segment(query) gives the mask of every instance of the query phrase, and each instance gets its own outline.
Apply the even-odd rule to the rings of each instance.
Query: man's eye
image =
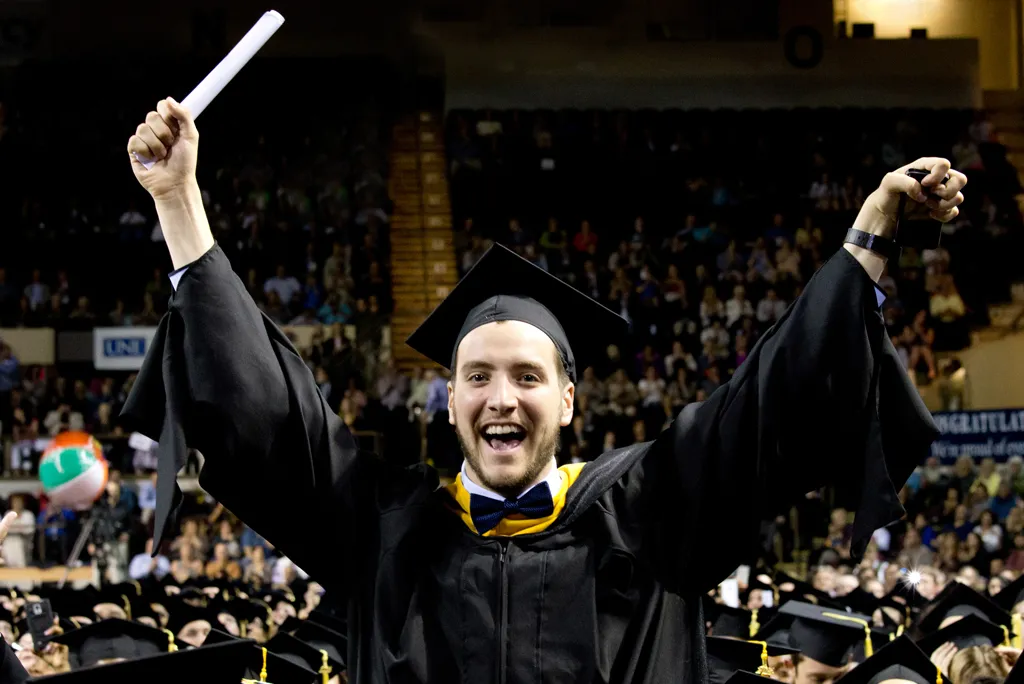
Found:
[[[539,379],[536,375],[532,374],[526,374],[522,377],[524,381],[530,383],[534,383],[539,381]]]
[[[472,375],[471,375],[469,379],[472,382],[481,382],[485,380],[485,378],[482,374],[476,373]]]

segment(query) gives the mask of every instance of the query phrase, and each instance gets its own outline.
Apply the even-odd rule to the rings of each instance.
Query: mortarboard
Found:
[[[778,571],[776,575],[776,585],[781,595],[780,600],[784,603],[789,600],[794,600],[832,608],[845,610],[841,603],[824,592],[814,588],[812,584],[793,577],[782,571]]]
[[[1021,576],[1011,582],[991,599],[994,603],[1007,612],[1013,613],[1016,606],[1024,600],[1024,573]]]
[[[296,638],[290,634],[278,633],[264,645],[267,649],[277,655],[294,663],[303,665],[318,672],[326,664],[330,669],[332,674],[338,674],[345,670],[345,666],[343,662],[333,659],[330,654]]]
[[[1003,644],[1007,637],[1008,633],[1003,626],[988,621],[973,614],[969,614],[946,627],[917,640],[917,644],[929,657],[933,651],[946,642],[952,642],[961,650],[974,646],[981,646],[986,645],[997,646]]]
[[[761,609],[755,612],[744,608],[734,608],[724,604],[716,603],[705,595],[704,600],[707,618],[712,624],[711,632],[714,636],[747,639],[752,638],[759,630],[761,625],[767,622],[775,612],[770,609]]]
[[[771,674],[768,665],[768,657],[791,655],[798,653],[797,649],[772,645],[762,642],[747,641],[739,639],[712,636],[706,638],[709,680],[713,684],[723,684],[737,669],[755,672],[769,678]]]
[[[770,678],[750,672],[741,670],[738,670],[732,674],[726,682],[726,684],[766,684],[766,679],[772,681]]]
[[[874,611],[880,606],[881,601],[872,594],[858,587],[841,597],[837,597],[836,600],[846,607],[855,612],[867,615],[873,615]]]
[[[204,606],[192,605],[181,600],[171,601],[169,600],[166,605],[169,614],[167,628],[178,638],[189,624],[198,621],[206,621],[212,628],[218,625],[216,613]]]
[[[1012,620],[1010,615],[991,600],[963,583],[951,581],[924,610],[916,626],[922,634],[930,634],[939,630],[943,622],[950,618],[974,615],[993,623],[1012,627]]]
[[[307,666],[277,655],[249,639],[240,639],[214,628],[209,634],[202,648],[206,648],[213,645],[224,643],[242,642],[252,644],[246,659],[246,678],[257,681],[264,681],[263,673],[268,684],[315,684],[319,679],[319,674]]]
[[[1018,660],[1010,671],[1003,684],[1024,684],[1024,658],[1018,658]]]
[[[136,684],[149,681],[172,682],[202,681],[219,684],[239,682],[244,674],[251,645],[247,640],[201,648],[176,651],[133,660],[86,668],[60,674],[37,678],[32,681],[60,684]],[[200,672],[202,678],[196,679]]]
[[[346,621],[328,612],[315,609],[309,613],[308,620],[339,633],[344,634],[348,634],[348,629]]]
[[[69,650],[69,660],[73,669],[90,667],[103,661],[115,658],[132,659],[143,658],[168,652],[172,643],[168,634],[162,630],[152,628],[136,622],[112,618],[93,623],[52,637],[51,641],[66,645]]]
[[[406,341],[409,346],[442,366],[451,370],[459,343],[473,329],[489,322],[513,320],[526,322],[542,331],[551,339],[559,353],[568,376],[572,380],[608,346],[623,337],[628,327],[625,319],[576,289],[499,244],[494,243]]]
[[[924,652],[907,636],[901,636],[878,650],[874,655],[858,665],[842,677],[843,684],[879,684],[891,680],[904,680],[918,684],[948,684],[938,669]]]
[[[317,649],[326,651],[333,661],[341,664],[342,670],[347,659],[348,642],[347,636],[307,620],[300,623],[293,634],[299,640]]]
[[[864,615],[844,612],[826,607],[794,601],[789,601],[781,607],[778,613],[754,639],[799,649],[806,657],[831,667],[841,667],[847,663],[849,655],[858,644],[863,644],[865,656],[870,657],[873,651],[871,639],[870,618]]]

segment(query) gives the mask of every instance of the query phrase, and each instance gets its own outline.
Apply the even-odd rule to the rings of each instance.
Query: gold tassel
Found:
[[[322,664],[319,670],[322,680],[322,684],[329,684],[329,682],[332,670],[328,662],[328,655],[326,651],[321,649],[320,652],[322,656]]]
[[[1018,613],[1014,613],[1012,616],[1012,622],[1015,635],[1013,641],[1014,648],[1018,650],[1022,650],[1022,632],[1024,632],[1024,618]]]
[[[247,634],[248,624],[246,620],[240,620],[239,622],[240,638],[247,638]]]
[[[943,684],[943,679],[942,674],[940,669],[937,665],[936,668],[936,684]]]
[[[129,580],[130,583],[135,587],[137,596],[142,596],[142,592],[140,583],[137,581],[133,580]]]
[[[132,615],[130,602],[127,596],[122,594],[121,597],[123,601],[126,614],[128,621],[132,620]]]
[[[896,634],[894,633],[890,633],[889,636],[889,640],[890,642],[895,641],[896,637]]]
[[[869,623],[865,620],[845,615],[829,612],[823,612],[822,616],[842,621],[851,622],[861,625],[865,632],[864,649],[866,658],[873,656],[873,646],[871,638],[871,629]]]
[[[1004,635],[1004,639],[1003,646],[1011,646],[1009,632],[1008,628],[1004,625],[999,625],[1003,631]]]
[[[260,674],[260,682],[267,682],[267,649],[264,647],[261,648],[262,654],[262,668]]]
[[[761,664],[754,673],[758,675],[767,678],[773,677],[774,673],[773,669],[770,667],[768,659],[767,643],[765,642],[752,641],[749,643],[760,644],[762,648],[761,659]]]
[[[904,627],[903,625],[899,625],[895,633],[895,637],[899,637],[903,635],[904,631]]]
[[[760,625],[758,621],[758,610],[754,609],[752,612],[751,619],[749,625],[749,637],[754,637],[760,630]]]
[[[175,641],[174,633],[167,629],[161,630],[166,633],[168,637],[168,647],[167,652],[171,653],[179,651]]]

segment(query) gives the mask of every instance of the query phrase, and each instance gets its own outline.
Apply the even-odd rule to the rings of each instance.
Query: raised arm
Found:
[[[155,539],[174,534],[168,527],[181,500],[175,477],[184,463],[186,446],[198,449],[206,457],[199,483],[220,502],[320,582],[344,588],[346,578],[336,562],[328,564],[340,548],[351,560],[353,552],[372,544],[378,507],[394,503],[376,495],[382,478],[388,478],[392,497],[411,499],[434,488],[426,470],[390,471],[374,455],[359,453],[352,435],[327,405],[306,365],[285,336],[258,308],[212,238],[195,175],[199,136],[189,113],[171,100],[162,100],[130,139],[128,149],[137,180],[152,194],[175,270],[175,292],[123,412],[140,422],[140,431],[158,441],[159,461]],[[135,154],[158,161],[148,170],[135,159]],[[321,524],[296,526],[287,516]],[[349,562],[340,565],[353,568],[360,564]]]
[[[860,554],[873,531],[902,516],[898,493],[913,469],[924,460],[938,431],[895,353],[879,310],[883,296],[876,286],[887,259],[866,249],[846,244],[814,275],[803,293],[762,337],[732,378],[702,403],[689,404],[625,479],[615,507],[636,512],[645,554],[668,585],[687,591],[706,591],[756,551],[760,522],[806,492],[832,483],[850,500],[857,501],[852,551]],[[853,227],[882,237],[891,237],[900,194],[908,194],[911,212],[929,213],[939,221],[954,219],[966,179],[941,159],[922,159],[889,175],[865,204]],[[922,187],[904,172],[911,167],[931,170],[924,182],[937,197],[918,204]],[[936,185],[948,172],[951,177],[948,186]]]

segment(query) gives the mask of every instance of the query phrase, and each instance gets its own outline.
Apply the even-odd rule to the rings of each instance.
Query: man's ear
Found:
[[[448,420],[451,425],[455,425],[454,396],[454,386],[451,380],[447,381],[448,401]]]
[[[559,422],[562,427],[568,426],[572,423],[574,408],[575,386],[573,382],[569,382],[564,389],[560,405],[561,413]]]

